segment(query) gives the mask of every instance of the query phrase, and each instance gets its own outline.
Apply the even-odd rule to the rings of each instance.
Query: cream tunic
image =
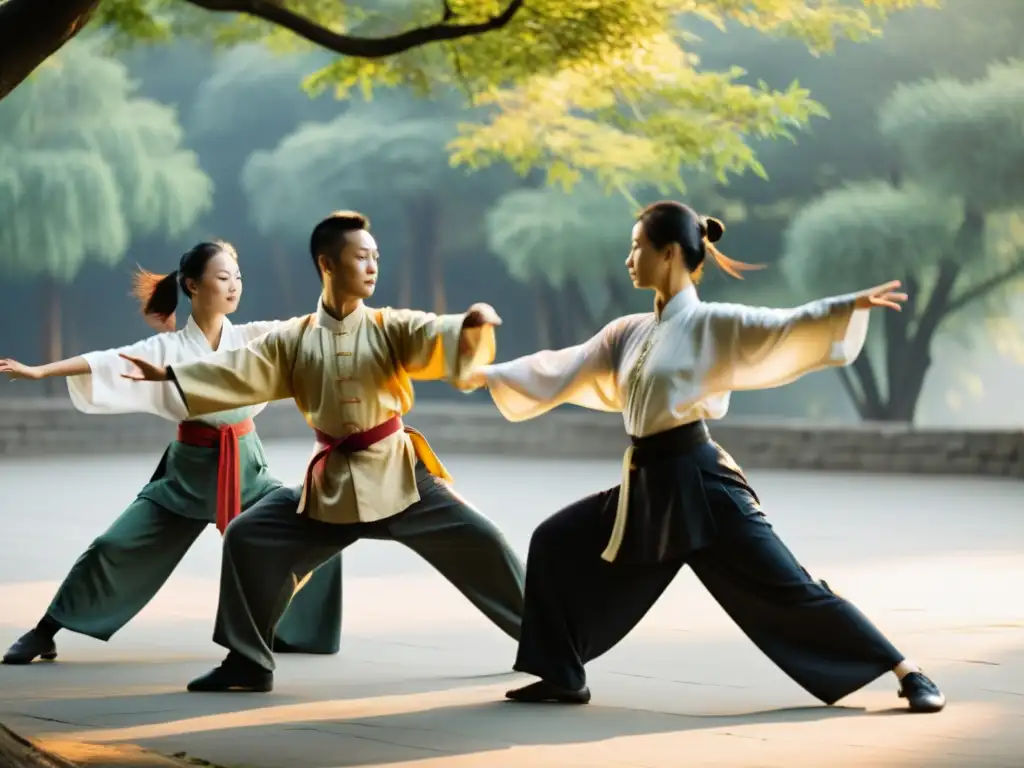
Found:
[[[773,309],[701,301],[692,285],[672,298],[660,312],[631,315],[612,321],[586,343],[556,351],[546,350],[511,361],[482,367],[491,396],[501,413],[512,422],[537,417],[562,404],[572,404],[596,410],[622,412],[627,434],[640,438],[702,419],[720,419],[727,414],[731,391],[773,388],[820,369],[850,364],[859,354],[866,339],[869,311],[855,309],[855,295],[827,298],[791,309]],[[604,559],[614,561],[625,530],[632,451],[629,447],[623,461],[623,476],[615,527]]]
[[[220,352],[202,361],[171,367],[192,416],[273,400],[292,398],[310,426],[338,439],[370,429],[410,410],[414,402],[413,380],[446,380],[464,389],[463,373],[493,360],[496,348],[492,326],[463,330],[464,314],[442,315],[403,309],[361,307],[339,321],[327,313],[321,302],[316,313],[295,319],[239,350]],[[323,472],[313,473],[313,489],[305,488],[300,509],[316,520],[332,523],[371,522],[393,516],[419,500],[414,470],[418,457],[434,475],[451,480],[421,435],[408,429],[391,435],[361,452],[332,451],[327,457]]]

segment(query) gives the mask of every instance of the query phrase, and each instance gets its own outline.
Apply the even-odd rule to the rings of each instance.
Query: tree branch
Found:
[[[962,309],[971,303],[982,298],[1005,282],[1024,272],[1024,258],[1006,270],[961,292],[958,296],[949,301],[946,311],[947,316]]]
[[[865,349],[856,359],[851,366],[860,384],[863,394],[863,414],[865,418],[879,418],[883,410],[883,404],[880,394],[874,367]]]
[[[482,34],[505,27],[523,6],[525,0],[511,0],[503,12],[485,21],[471,24],[451,24],[452,11],[445,3],[443,21],[383,38],[367,38],[336,33],[303,16],[289,10],[274,0],[186,0],[192,4],[212,12],[225,13],[242,13],[264,20],[288,30],[314,44],[342,55],[358,58],[373,59],[388,57],[434,42],[450,41]]]
[[[854,380],[849,371],[846,367],[839,367],[835,369],[839,377],[844,390],[853,404],[859,416],[863,419],[867,419],[868,417],[865,411],[865,406],[864,399],[857,390]]]
[[[924,384],[926,376],[931,364],[930,351],[932,341],[939,325],[949,312],[950,295],[961,268],[953,259],[948,257],[939,262],[939,272],[927,303],[918,322],[914,333],[906,347],[904,356],[900,363],[901,376],[891,380],[887,417],[895,420],[912,421]]]
[[[41,64],[82,30],[91,18],[99,4],[99,0],[50,0],[44,3],[37,0],[1,0],[0,5],[0,99],[4,98],[19,85]]]
[[[948,314],[952,290],[960,271],[959,266],[951,259],[947,258],[940,262],[938,275],[930,296],[918,322],[913,341],[915,345],[922,343],[929,344],[941,320]]]
[[[911,275],[902,280],[909,299],[901,312],[883,312],[883,322],[886,344],[885,357],[888,400],[891,402],[894,392],[898,389],[900,380],[903,376],[910,339],[909,324],[914,315],[915,306],[910,303],[917,292],[918,286],[916,279]]]

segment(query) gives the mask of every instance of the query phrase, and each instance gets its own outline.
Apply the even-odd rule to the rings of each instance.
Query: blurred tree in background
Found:
[[[482,121],[464,124],[452,146],[453,159],[474,168],[505,161],[521,172],[544,167],[551,180],[571,184],[586,172],[606,187],[638,182],[677,186],[684,168],[699,167],[722,179],[729,173],[763,172],[747,139],[785,137],[823,110],[796,81],[777,89],[743,80],[744,72],[735,66],[716,71],[701,70],[687,22],[731,23],[763,34],[795,38],[814,51],[831,51],[837,39],[866,40],[879,33],[879,25],[891,11],[936,4],[936,0],[761,0],[745,4],[729,0],[592,0],[586,3],[564,0],[373,0],[358,2],[219,0],[51,0],[43,10],[32,0],[6,0],[0,7],[0,98],[94,17],[122,39],[162,40],[174,35],[200,35],[231,43],[253,39],[279,50],[303,50],[315,46],[340,55],[306,82],[312,90],[331,88],[341,97],[356,88],[368,93],[376,87],[409,87],[423,94],[457,87],[473,107],[486,107]]]
[[[851,183],[825,194],[795,215],[787,236],[785,268],[795,284],[817,294],[835,292],[837,281],[854,289],[894,278],[903,280],[911,299],[903,313],[884,313],[882,333],[850,369],[838,369],[845,388],[863,418],[912,422],[932,360],[931,349],[939,328],[958,315],[1005,312],[1008,293],[1020,289],[1024,266],[1024,247],[1019,212],[1024,206],[1024,64],[992,65],[984,78],[969,82],[941,78],[898,87],[879,112],[879,126],[898,158],[886,180]]]
[[[45,359],[51,361],[63,357],[61,289],[72,282],[88,258],[112,265],[124,259],[135,237],[156,233],[180,237],[210,205],[213,184],[198,165],[195,154],[181,147],[182,132],[173,108],[134,95],[137,88],[123,64],[100,54],[95,43],[78,41],[65,47],[24,86],[0,104],[0,270],[13,277],[37,280],[43,288],[46,331]]]
[[[398,283],[397,306],[412,306],[415,284],[424,282],[429,288],[431,308],[441,314],[449,309],[444,277],[445,255],[465,248],[468,233],[475,231],[474,219],[481,218],[495,187],[493,173],[470,174],[451,168],[443,150],[456,131],[452,105],[442,100],[427,104],[400,98],[396,94],[369,102],[353,102],[342,115],[329,122],[306,122],[272,149],[252,153],[242,172],[242,182],[250,203],[253,223],[268,237],[283,236],[293,241],[306,241],[315,221],[335,209],[389,209],[403,223],[388,241],[381,242],[382,266]]]
[[[437,306],[422,245],[430,240],[413,221],[415,200],[400,185],[416,186],[384,152],[354,167],[363,177],[318,196],[300,188],[291,219],[269,228],[256,221],[258,205],[242,182],[252,153],[274,154],[308,122],[324,126],[358,109],[390,133],[392,121],[446,126],[415,146],[436,154],[434,171],[411,159],[416,175],[440,179],[433,202],[441,205],[439,259],[430,262],[444,273],[444,304],[457,308],[473,300],[491,300],[506,318],[501,356],[528,353],[544,338],[555,347],[580,341],[614,313],[649,310],[648,295],[630,290],[622,265],[632,214],[639,204],[671,193],[726,222],[725,252],[743,260],[774,265],[739,284],[710,270],[700,289],[706,299],[782,306],[868,284],[849,271],[833,270],[817,283],[786,280],[793,270],[776,268],[793,216],[831,190],[867,182],[943,200],[908,169],[897,144],[877,130],[879,108],[902,84],[931,79],[971,81],[984,77],[988,65],[1024,55],[1024,4],[1015,0],[943,0],[940,13],[922,4],[887,19],[883,38],[838,35],[834,55],[820,56],[788,28],[765,32],[730,20],[722,27],[693,12],[675,15],[671,34],[702,74],[744,69],[736,84],[783,93],[796,78],[827,110],[831,119],[809,121],[793,143],[750,132],[744,138],[771,180],[752,173],[716,178],[714,162],[685,167],[675,180],[682,193],[600,172],[644,152],[624,153],[635,137],[616,115],[636,116],[630,101],[611,94],[608,120],[583,144],[588,125],[600,123],[597,110],[543,113],[546,122],[526,119],[530,84],[585,72],[595,57],[579,59],[558,69],[480,87],[473,60],[461,59],[457,73],[452,42],[433,44],[370,64],[342,63],[333,52],[275,28],[207,11],[184,0],[146,3],[101,0],[95,28],[103,24],[105,45],[149,38],[168,42],[115,51],[141,85],[135,93],[178,108],[187,144],[215,184],[211,209],[197,221],[189,237],[225,236],[239,248],[247,284],[240,320],[307,312],[319,281],[307,255],[309,226],[325,211],[354,206],[370,214],[385,259],[377,302],[390,303],[412,293],[411,306]],[[1017,373],[1005,365],[1021,357],[1024,316],[978,300],[945,319],[932,346],[932,364],[916,414],[924,423],[996,423],[1006,408],[1024,419],[1004,387]],[[87,258],[60,307],[66,316],[88,317],[89,323],[65,323],[65,344],[75,350],[125,342],[146,330],[125,290],[132,259],[114,268]],[[733,415],[783,414],[848,419],[858,416],[837,376],[811,377],[779,390],[737,395]],[[522,179],[501,157],[483,173],[447,168],[455,140],[489,136],[500,125],[516,153],[551,139],[567,158],[590,146],[597,165],[558,163],[546,152]],[[416,27],[415,0],[367,0],[326,4],[322,20],[330,24],[347,8],[346,25],[330,29],[370,38]],[[1020,244],[1020,208],[985,215],[985,240],[1004,255],[988,254],[983,265],[994,266]],[[132,248],[146,266],[166,270],[189,242],[133,231]],[[34,323],[5,344],[5,353],[34,358],[46,341]],[[872,322],[871,356],[883,400],[887,391],[882,317]],[[36,308],[25,293],[8,297],[3,322],[19,322]],[[678,103],[712,125],[724,115],[696,101]],[[758,0],[760,13],[815,4]],[[337,72],[366,65],[378,74],[346,81]],[[488,100],[522,93],[513,111]],[[387,102],[401,118],[371,117]],[[479,38],[520,39],[508,28]],[[399,77],[383,76],[399,58],[405,62]],[[643,118],[677,115],[659,105]],[[517,62],[530,65],[528,50],[514,53]],[[950,144],[948,157],[967,150],[960,144]],[[47,12],[58,18],[61,2]],[[363,86],[374,92],[367,105]]]

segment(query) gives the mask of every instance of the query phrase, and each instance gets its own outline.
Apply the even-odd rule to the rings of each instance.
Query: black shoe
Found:
[[[220,666],[190,682],[187,687],[188,692],[270,692],[273,688],[273,673],[231,651]]]
[[[922,672],[913,672],[904,676],[901,681],[901,686],[898,696],[908,700],[910,712],[927,713],[933,713],[941,711],[945,707],[946,699],[936,684]]]
[[[275,637],[272,644],[272,650],[274,653],[289,654],[293,654],[304,653],[299,648],[288,643],[280,639]]]
[[[338,649],[328,651],[318,650],[307,650],[297,646],[288,643],[280,639],[275,638],[272,645],[272,649],[275,654],[293,654],[316,655],[337,655]]]
[[[56,659],[58,654],[53,636],[47,636],[37,630],[33,629],[21,636],[8,650],[2,660],[2,664],[13,665],[21,665],[30,664],[37,658],[47,661],[52,661]]]
[[[587,686],[574,690],[560,687],[546,681],[541,680],[524,687],[508,691],[505,698],[520,702],[545,703],[586,704],[591,700],[591,694]]]

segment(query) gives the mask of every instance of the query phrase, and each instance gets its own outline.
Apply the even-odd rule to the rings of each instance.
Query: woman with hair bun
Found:
[[[522,631],[515,669],[541,678],[506,695],[516,701],[583,704],[591,699],[583,665],[610,650],[643,618],[683,566],[688,564],[719,604],[766,655],[809,693],[830,705],[891,670],[900,681],[899,694],[914,712],[936,712],[946,701],[936,685],[901,654],[857,608],[808,574],[775,533],[740,467],[711,437],[704,420],[724,418],[732,391],[782,386],[812,371],[853,363],[865,341],[869,309],[898,309],[906,298],[896,281],[858,293],[825,299],[787,310],[700,301],[696,287],[708,257],[734,278],[755,267],[724,257],[714,244],[725,231],[720,221],[699,215],[682,203],[667,201],[648,206],[636,219],[626,266],[635,287],[655,292],[654,312],[617,318],[584,344],[478,368],[471,383],[487,387],[499,411],[511,422],[537,417],[564,403],[622,414],[631,444],[624,456],[621,485],[578,501],[541,523],[529,543]]]
[[[38,625],[16,641],[3,658],[4,664],[27,664],[38,658],[53,660],[57,655],[54,636],[62,628],[107,641],[152,599],[205,528],[213,522],[222,533],[230,520],[282,485],[268,470],[266,457],[252,419],[266,404],[189,419],[172,383],[141,386],[123,376],[133,369],[121,354],[139,355],[166,364],[200,360],[220,349],[237,349],[280,325],[281,320],[234,325],[226,317],[237,309],[243,291],[236,250],[225,241],[201,242],[182,256],[177,270],[162,276],[139,269],[133,290],[148,323],[163,332],[126,347],[94,352],[33,368],[11,359],[0,360],[0,371],[15,380],[66,377],[72,402],[77,410],[91,414],[148,413],[179,424],[177,438],[168,446],[152,478],[118,519],[76,561]],[[341,599],[341,563],[339,555],[316,570],[291,604],[277,628],[274,648],[279,652],[334,654],[340,643]],[[185,329],[174,331],[179,289],[192,303]]]

